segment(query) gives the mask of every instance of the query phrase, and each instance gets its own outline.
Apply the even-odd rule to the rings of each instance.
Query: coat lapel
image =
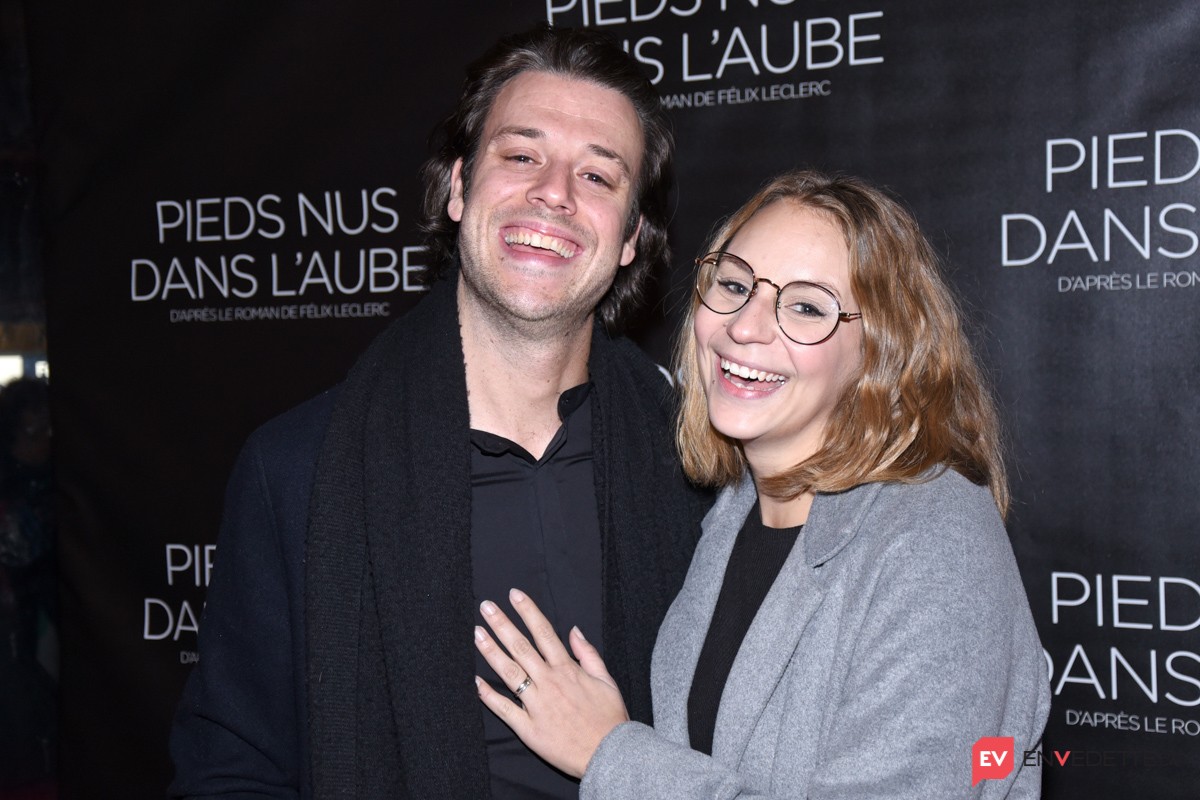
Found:
[[[803,537],[789,556],[756,615],[739,650],[725,685],[718,711],[713,739],[713,756],[724,763],[738,764],[772,695],[795,654],[803,632],[824,598],[824,593],[811,567],[804,560]]]
[[[662,624],[653,656],[651,675],[656,729],[670,740],[688,744],[687,702],[697,662],[714,610],[730,554],[743,520],[754,504],[756,496],[752,481],[747,477],[739,486],[723,492],[702,522],[702,534],[682,588],[670,608]]]

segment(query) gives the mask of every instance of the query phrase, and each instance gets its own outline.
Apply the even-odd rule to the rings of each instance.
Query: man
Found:
[[[230,482],[217,565],[201,628],[201,661],[189,681],[172,736],[176,796],[483,798],[577,796],[577,785],[536,758],[476,700],[475,673],[504,686],[475,654],[472,638],[479,602],[518,586],[537,600],[562,634],[577,623],[600,647],[636,718],[649,719],[649,659],[657,627],[686,570],[705,500],[685,483],[672,457],[666,381],[632,344],[606,334],[637,299],[646,272],[666,259],[666,193],[672,146],[653,89],[617,45],[593,32],[541,29],[504,40],[471,68],[458,108],[444,123],[444,145],[426,166],[425,226],[433,253],[446,274],[416,308],[378,337],[342,385],[264,426],[250,439]]]

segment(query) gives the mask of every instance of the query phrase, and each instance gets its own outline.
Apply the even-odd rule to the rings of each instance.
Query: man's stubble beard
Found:
[[[474,264],[474,258],[467,250],[460,248],[460,279],[463,283],[465,302],[470,302],[478,314],[490,323],[489,327],[498,335],[525,341],[552,341],[568,337],[583,328],[590,328],[596,308],[609,287],[592,303],[578,297],[561,307],[541,311],[528,309],[508,296],[499,282],[486,279],[487,271]]]

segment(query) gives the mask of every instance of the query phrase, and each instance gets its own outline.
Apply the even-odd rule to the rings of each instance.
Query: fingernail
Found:
[[[477,690],[477,694],[481,694],[481,689],[482,681],[479,676],[475,676],[474,680]]]
[[[520,603],[526,599],[526,595],[518,589],[512,588],[509,593],[510,601],[514,603]]]
[[[587,642],[586,638],[578,626],[574,626],[572,629],[574,633],[578,636],[581,641]]]
[[[496,614],[498,610],[497,606],[491,600],[486,600],[482,602],[480,607],[482,612],[486,615],[491,616]]]
[[[479,626],[475,626],[474,631],[474,638],[476,642],[482,642],[486,639],[483,629]]]

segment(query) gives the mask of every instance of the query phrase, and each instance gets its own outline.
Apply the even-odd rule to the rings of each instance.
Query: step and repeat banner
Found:
[[[340,379],[369,338],[418,300],[426,258],[414,223],[427,136],[453,103],[466,64],[500,34],[542,21],[610,30],[651,75],[674,122],[679,146],[673,273],[660,277],[637,339],[661,361],[691,281],[690,264],[711,226],[775,172],[802,165],[859,174],[893,189],[913,207],[964,299],[1008,426],[1015,501],[1009,528],[1045,647],[1055,702],[1042,750],[1012,757],[1044,764],[1047,798],[1190,797],[1200,783],[1200,505],[1200,255],[1200,8],[1193,3],[888,0],[513,0],[490,3],[129,3],[111,7],[69,0],[27,3],[44,226],[58,475],[61,479],[62,658],[62,780],[64,797],[159,797],[170,777],[166,740],[173,706],[193,662],[206,585],[219,554],[215,541],[224,481],[242,441],[256,425]],[[968,743],[946,759],[972,759]]]

